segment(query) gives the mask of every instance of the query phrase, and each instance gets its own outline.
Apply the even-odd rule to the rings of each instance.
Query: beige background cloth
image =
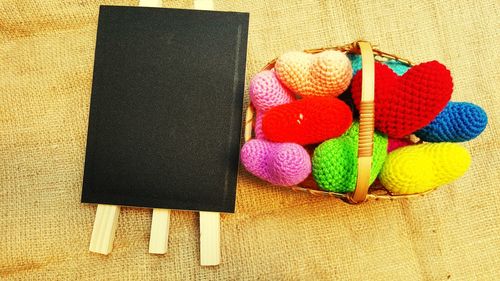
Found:
[[[175,280],[204,279],[253,280],[500,280],[500,228],[499,153],[499,83],[500,5],[498,1],[312,1],[215,1],[215,9],[251,12],[246,81],[271,59],[286,51],[343,44],[362,38],[378,44],[380,48],[420,62],[435,59],[447,65],[454,76],[455,88],[453,100],[475,102],[489,113],[489,126],[480,138],[464,144],[474,156],[472,166],[463,178],[425,197],[410,200],[369,202],[359,206],[352,206],[331,198],[318,197],[271,186],[240,170],[237,197],[237,214],[222,216],[222,248],[223,262],[219,267],[203,268],[199,266],[198,215],[192,212],[173,211],[169,252],[164,257],[147,254],[151,211],[146,209],[122,208],[113,251],[108,257],[90,253],[88,247],[96,206],[80,203],[80,198],[98,10],[99,4],[136,5],[136,1],[37,1],[1,0],[0,5],[0,278],[43,280],[131,280],[152,279]],[[164,1],[164,7],[191,8],[191,1]]]

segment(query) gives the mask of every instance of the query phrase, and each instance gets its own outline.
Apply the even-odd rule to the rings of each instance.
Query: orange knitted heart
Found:
[[[350,61],[345,54],[339,51],[328,50],[317,54],[310,54],[302,52],[287,52],[277,59],[275,66],[276,73],[281,82],[289,89],[297,94],[304,96],[338,96],[346,90],[350,83],[352,76],[352,69]]]
[[[422,128],[431,122],[444,108],[450,99],[453,89],[453,84],[450,72],[445,66],[436,61],[432,61],[417,65],[409,69],[404,75],[398,76],[386,65],[379,63],[375,63],[375,128],[393,138],[400,138],[410,134]],[[358,109],[361,97],[362,69],[354,76],[351,87],[352,96],[355,104]]]

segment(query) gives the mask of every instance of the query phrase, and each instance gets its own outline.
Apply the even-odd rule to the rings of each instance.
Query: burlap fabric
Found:
[[[206,279],[253,280],[500,280],[500,230],[499,151],[499,82],[500,6],[498,1],[314,1],[214,1],[217,10],[247,11],[251,13],[247,71],[247,81],[269,60],[286,51],[340,44],[363,38],[377,43],[381,49],[419,61],[437,59],[451,68],[455,84],[454,100],[475,102],[485,108],[490,118],[490,125],[479,139],[464,144],[473,155],[473,165],[462,179],[423,198],[390,202],[381,201],[352,206],[331,198],[316,197],[268,185],[241,170],[238,183],[237,214],[222,216],[223,264],[213,268],[199,267],[198,215],[190,212],[173,211],[169,253],[163,257],[147,254],[151,211],[144,209],[123,208],[121,214],[113,251],[108,257],[90,253],[88,247],[96,206],[80,204],[80,198],[98,8],[99,4],[137,5],[134,1],[34,1],[2,0],[0,7],[0,278],[43,280],[132,280],[152,279],[175,280]],[[164,7],[191,8],[191,1],[165,1]]]

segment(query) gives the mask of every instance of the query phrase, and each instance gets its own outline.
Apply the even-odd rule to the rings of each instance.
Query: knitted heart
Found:
[[[287,52],[277,59],[275,66],[276,73],[281,82],[292,91],[303,96],[338,96],[349,86],[352,75],[351,63],[345,54],[339,51],[330,50],[315,54],[309,54],[302,52]]]
[[[344,103],[338,99],[333,97],[311,97],[275,107],[266,112],[263,118],[262,127],[266,139],[276,142],[294,142],[302,145],[309,144],[318,143],[331,138],[339,136],[348,129],[352,122],[352,114],[349,107]]]
[[[295,185],[303,181],[311,173],[311,166],[310,157],[306,150],[300,145],[293,143],[273,143],[268,141],[256,139],[253,139],[245,143],[241,151],[240,158],[243,165],[249,172],[262,179],[276,185],[290,186]]]
[[[414,132],[430,123],[443,109],[451,97],[453,86],[452,78],[449,71],[445,66],[436,61],[432,61],[417,65],[411,68],[403,75],[399,77],[386,65],[379,63],[375,63],[375,127],[380,131],[387,134],[389,137],[400,138]],[[363,70],[360,70],[353,79],[351,90],[355,104],[358,109],[361,97],[361,86]]]
[[[315,149],[312,161],[313,169],[313,177],[320,188],[329,191],[345,193],[354,191],[356,185],[357,171],[357,161],[359,126],[358,122],[354,122],[349,130],[341,137],[332,139],[322,143]],[[382,166],[387,153],[387,138],[381,133],[375,132],[374,137],[374,150],[371,174],[370,175],[370,184],[375,180]]]
[[[256,111],[255,116],[254,131],[256,140],[257,139],[265,139],[264,132],[263,134],[262,127],[262,121],[264,114],[264,112],[260,111]]]
[[[257,74],[251,79],[250,83],[249,92],[249,96],[253,105],[257,110],[262,111],[266,111],[273,107],[283,104],[289,103],[295,99],[292,93],[282,85],[282,84],[278,79],[275,72],[270,70],[266,70],[261,72]]]
[[[262,130],[262,119],[264,112],[275,106],[288,103],[296,99],[291,92],[283,86],[276,76],[275,71],[266,70],[255,75],[250,82],[249,95],[252,103],[256,110],[255,116],[256,120],[254,129],[255,133],[255,137],[260,139],[264,138]]]
[[[403,138],[399,139],[400,138],[390,138],[389,137],[388,142],[387,152],[390,152],[404,146],[413,145],[414,143],[407,139]]]
[[[475,104],[463,102],[449,102],[443,111],[429,124],[414,134],[424,141],[431,142],[463,142],[473,139],[481,134],[485,128],[488,122],[487,116],[483,109]]]
[[[410,67],[410,66],[397,60],[389,60],[381,62],[386,65],[394,72],[399,76],[400,76],[407,72]],[[361,55],[357,54],[350,53],[347,55],[351,62],[352,68],[353,76],[357,74],[357,72],[361,70],[362,66],[362,62]]]
[[[391,193],[408,194],[421,193],[451,182],[463,175],[468,168],[471,162],[471,157],[466,149],[456,144],[450,143],[427,143],[416,145],[408,146],[395,150],[388,155],[385,161],[381,172],[379,176],[380,181]]]

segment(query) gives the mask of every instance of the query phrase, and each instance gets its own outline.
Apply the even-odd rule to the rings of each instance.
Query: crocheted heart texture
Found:
[[[289,103],[295,100],[294,95],[286,88],[281,83],[277,78],[275,72],[271,70],[259,72],[250,82],[249,96],[256,110],[255,139],[248,141],[242,148],[240,157],[242,163],[249,172],[260,178],[273,184],[286,186],[298,184],[306,178],[311,172],[311,161],[308,152],[300,145],[293,143],[274,143],[264,140],[264,135],[262,131],[262,120],[264,113],[273,107]]]
[[[278,79],[275,72],[271,70],[266,70],[257,74],[251,79],[250,83],[249,92],[249,96],[253,105],[257,110],[262,111],[266,111],[276,106],[292,102],[295,98],[293,94],[286,88],[282,84]]]
[[[354,122],[348,131],[340,137],[332,139],[322,143],[315,149],[312,161],[313,170],[312,174],[319,187],[327,191],[343,193],[354,191],[356,186],[357,170],[357,159],[359,126],[358,122]],[[387,137],[375,131],[374,138],[374,148],[372,168],[370,176],[370,184],[375,180],[382,166],[387,154]]]
[[[254,76],[250,82],[249,95],[250,99],[256,110],[255,134],[256,138],[264,138],[262,131],[262,118],[264,113],[271,108],[280,105],[292,102],[295,98],[291,92],[283,86],[276,76],[275,71],[267,70],[261,72]]]
[[[350,61],[345,54],[339,51],[330,50],[315,54],[309,54],[302,52],[289,52],[284,54],[277,59],[275,66],[276,73],[281,82],[293,92],[302,96],[337,96],[346,90],[350,83],[352,76],[352,70]]]
[[[457,144],[449,143],[428,143],[403,147],[388,154],[379,177],[383,186],[393,193],[402,194],[406,194],[421,193],[451,182],[463,175],[470,165],[471,158],[467,150]]]
[[[390,137],[399,138],[408,135],[429,124],[443,109],[450,99],[453,89],[453,83],[448,69],[443,65],[436,61],[432,61],[417,65],[411,68],[403,75],[399,77],[386,65],[379,63],[375,63],[375,102],[376,106],[375,111],[376,116],[375,121],[375,127],[380,131],[386,134]],[[363,71],[361,70],[354,77],[352,83],[351,90],[354,102],[359,110],[361,95],[361,84]]]
[[[413,145],[414,143],[407,139],[388,138],[388,143],[387,152],[390,152],[404,146]]]
[[[394,72],[399,76],[400,76],[407,72],[410,68],[410,66],[399,61],[395,60],[388,60],[388,61],[381,62],[386,65]],[[361,55],[355,54],[349,54],[347,55],[351,62],[352,68],[353,76],[357,74],[358,71],[362,69],[362,64]]]
[[[240,158],[243,165],[248,171],[263,180],[276,185],[288,186],[299,185],[331,192],[346,193],[355,191],[358,171],[358,146],[359,124],[352,119],[358,118],[363,70],[360,55],[330,50],[315,54],[300,52],[288,52],[277,58],[273,69],[260,72],[250,82],[249,94],[252,105],[255,109],[254,138],[244,144],[241,150]],[[453,181],[465,173],[471,162],[470,154],[462,147],[453,143],[470,140],[476,137],[485,129],[488,119],[483,109],[471,103],[449,101],[453,90],[453,82],[449,70],[437,61],[433,61],[411,66],[397,60],[388,60],[375,63],[375,128],[370,185],[378,178],[382,184],[391,194],[411,194],[424,192]],[[426,143],[412,143],[409,134],[414,134]]]
[[[275,143],[264,140],[252,139],[246,143],[241,150],[240,159],[245,168],[254,175],[273,184],[287,186],[295,185],[303,181],[311,173],[311,166],[310,157],[306,150],[300,145],[293,143]]]
[[[480,135],[485,128],[488,121],[487,116],[483,109],[476,105],[464,102],[452,102],[450,101],[440,114],[429,124],[415,133],[421,140],[429,142],[462,142],[471,140]],[[386,65],[399,76],[404,75],[411,67],[397,60],[389,60],[381,63]],[[348,54],[348,57],[351,61],[353,72],[353,76],[362,68],[361,56],[356,54]],[[391,139],[389,139],[389,147],[391,147]],[[389,152],[393,149],[388,148]]]
[[[429,142],[462,142],[471,140],[481,134],[486,127],[488,120],[487,116],[483,109],[475,104],[464,102],[449,102],[443,111],[429,124],[415,133],[421,140]]]
[[[340,136],[348,129],[352,122],[352,114],[350,109],[345,103],[334,97],[313,97],[299,100],[290,103],[275,107],[266,112],[263,119],[262,128],[266,139],[276,142],[294,142],[302,145],[318,143],[331,138]]]

